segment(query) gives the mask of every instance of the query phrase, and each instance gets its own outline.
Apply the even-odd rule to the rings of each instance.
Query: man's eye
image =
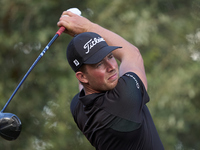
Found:
[[[95,66],[98,67],[102,65],[102,62],[100,62]]]
[[[110,59],[113,58],[113,54],[111,54],[107,57]]]

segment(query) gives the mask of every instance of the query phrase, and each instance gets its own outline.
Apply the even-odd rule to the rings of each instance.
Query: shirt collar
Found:
[[[92,106],[97,99],[99,97],[105,94],[106,93],[95,93],[87,95],[85,95],[85,93],[83,89],[82,89],[80,93],[79,94],[79,99],[83,104],[84,105],[88,107],[88,106]]]

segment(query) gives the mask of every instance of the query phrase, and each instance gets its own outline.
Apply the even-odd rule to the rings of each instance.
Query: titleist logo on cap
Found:
[[[103,41],[105,41],[102,37],[98,37],[98,38],[91,39],[82,47],[87,50],[85,53],[88,54],[93,47],[97,44]]]

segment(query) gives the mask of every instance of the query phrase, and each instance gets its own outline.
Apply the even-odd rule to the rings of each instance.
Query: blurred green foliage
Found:
[[[148,105],[160,136],[166,150],[196,150],[200,149],[199,137],[200,131],[198,126],[200,122],[200,84],[199,80],[200,72],[200,1],[196,0],[184,0],[180,1],[176,0],[109,0],[87,0],[83,1],[79,0],[45,0],[41,1],[37,0],[0,0],[0,72],[0,106],[3,107],[22,78],[39,54],[54,35],[58,28],[56,24],[63,11],[72,7],[77,7],[82,11],[82,15],[94,22],[119,34],[127,40],[137,46],[140,50],[143,56],[148,80],[148,90],[151,100]],[[93,150],[93,148],[82,134],[77,128],[74,122],[69,109],[70,102],[72,98],[78,91],[78,83],[65,58],[65,52],[67,45],[72,38],[68,35],[62,34],[51,47],[30,74],[5,111],[16,114],[21,119],[23,126],[22,131],[18,139],[14,141],[6,141],[0,138],[0,149],[5,150],[71,150]]]

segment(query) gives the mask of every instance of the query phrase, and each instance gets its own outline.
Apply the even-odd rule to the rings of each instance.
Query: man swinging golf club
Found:
[[[57,24],[59,27],[64,26],[66,29],[66,33],[74,37],[67,47],[67,59],[82,87],[80,92],[74,97],[71,103],[71,112],[78,127],[97,150],[164,150],[163,146],[156,129],[149,111],[146,105],[149,101],[149,97],[147,93],[147,83],[143,61],[142,57],[138,49],[120,36],[92,22],[85,18],[72,13],[68,11],[64,11]],[[115,58],[120,61],[119,69]]]

